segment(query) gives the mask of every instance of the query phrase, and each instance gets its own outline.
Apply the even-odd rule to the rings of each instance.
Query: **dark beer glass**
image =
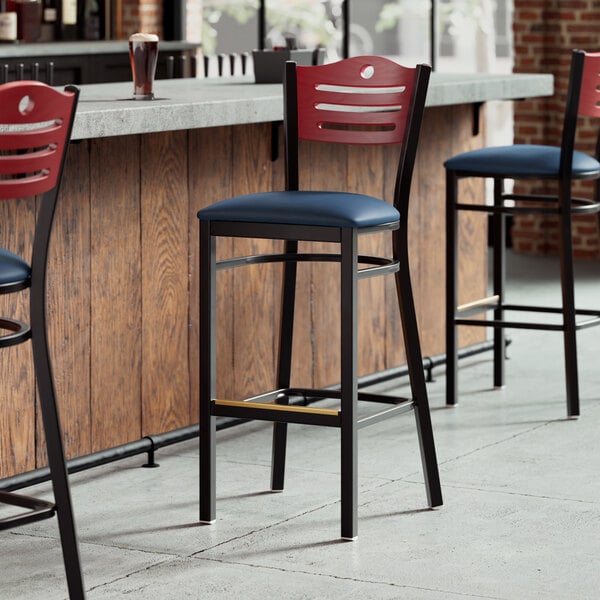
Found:
[[[158,36],[151,34],[136,33],[129,37],[129,46],[130,60],[132,71],[134,87],[134,92],[133,97],[137,100],[150,100],[154,98],[153,89],[153,84],[155,75],[158,53]]]

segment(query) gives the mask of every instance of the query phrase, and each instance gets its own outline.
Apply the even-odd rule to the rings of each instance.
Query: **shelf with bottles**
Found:
[[[111,39],[111,0],[0,0],[0,42],[8,43],[15,42],[29,43],[55,41],[92,40]]]

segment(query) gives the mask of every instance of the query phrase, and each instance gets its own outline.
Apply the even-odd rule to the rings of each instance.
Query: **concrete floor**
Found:
[[[454,598],[535,599],[595,599],[600,597],[600,416],[599,329],[579,333],[582,415],[579,420],[566,420],[561,337],[556,333],[513,331],[507,367],[508,385],[503,391],[491,389],[491,357],[489,352],[460,362],[460,406],[445,408],[443,366],[434,371],[435,380],[429,387],[445,505],[436,511],[427,509],[413,419],[410,413],[361,431],[359,539],[353,543],[339,540],[338,431],[294,426],[290,433],[287,488],[283,494],[269,494],[270,425],[253,423],[218,433],[218,521],[211,526],[197,524],[197,441],[179,444],[158,452],[159,469],[141,469],[142,456],[72,476],[72,487],[89,599],[167,600],[206,599],[362,599],[442,600]],[[66,593],[55,519],[0,534],[0,599],[5,600],[66,598]],[[511,268],[515,293],[523,294],[532,273],[543,277],[556,269],[556,260],[513,256]],[[598,261],[578,264],[578,297],[582,305],[593,306],[600,269]],[[559,295],[557,284],[541,283],[528,295],[535,300]],[[49,497],[49,486],[40,484],[34,492]]]

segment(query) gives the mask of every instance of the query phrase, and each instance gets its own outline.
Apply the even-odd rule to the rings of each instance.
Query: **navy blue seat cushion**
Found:
[[[391,205],[380,199],[364,195],[340,192],[314,191],[279,191],[244,195],[220,201],[198,212],[198,219],[203,220],[248,222],[316,226],[349,227],[359,228],[374,226],[399,221],[399,212]]]
[[[446,169],[456,171],[464,171],[482,175],[511,177],[509,176],[528,178],[536,177],[545,178],[558,177],[560,156],[560,147],[538,145],[518,144],[510,146],[489,147],[460,154],[448,159],[445,163]],[[576,150],[573,156],[573,178],[586,178],[600,175],[600,164],[596,159]]]
[[[20,257],[5,249],[0,247],[0,285],[4,285],[24,281],[28,279],[30,275],[30,266]]]

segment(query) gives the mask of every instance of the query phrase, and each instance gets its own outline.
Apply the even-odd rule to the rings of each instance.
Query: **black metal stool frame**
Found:
[[[62,150],[57,176],[51,172],[49,177],[55,177],[56,185],[41,194],[33,244],[30,277],[0,287],[0,294],[7,294],[30,288],[30,324],[12,319],[0,319],[0,328],[11,332],[0,337],[0,348],[12,346],[31,339],[34,365],[40,407],[46,441],[46,448],[55,502],[48,502],[12,492],[0,491],[0,502],[28,509],[23,513],[0,519],[0,530],[5,530],[29,523],[56,516],[58,523],[70,600],[83,600],[85,595],[63,443],[52,373],[47,334],[46,293],[46,270],[49,244],[62,173],[79,93],[78,87],[68,86],[64,90],[72,95],[72,113],[64,115],[62,124],[63,133],[50,135],[64,135],[66,140],[62,145],[49,139],[48,131],[42,131],[37,143],[31,143],[32,153],[21,154],[25,160],[44,149],[44,143],[49,145],[49,153]],[[29,95],[33,100],[33,115],[38,108],[57,100],[50,95],[58,93],[44,85],[31,80],[5,84],[17,88],[20,97]],[[24,172],[13,181],[26,182],[30,177]],[[51,110],[45,112],[55,117]]]
[[[216,513],[215,416],[223,416],[274,421],[271,487],[275,492],[283,489],[287,422],[335,427],[341,428],[341,537],[350,540],[357,536],[358,485],[357,478],[357,429],[413,408],[415,414],[429,506],[434,507],[442,504],[442,498],[410,277],[407,238],[407,220],[409,192],[430,68],[418,65],[415,106],[402,152],[395,192],[395,204],[402,216],[401,221],[367,229],[246,222],[200,220],[200,521],[214,522]],[[272,261],[285,262],[284,270],[277,382],[278,389],[243,401],[215,400],[215,273],[221,269]],[[341,282],[341,385],[339,391],[290,388],[290,378],[297,262],[301,261],[339,261]],[[357,384],[357,291],[359,278],[395,273],[410,379],[412,398],[399,398],[359,392]],[[298,153],[296,65],[287,62],[285,80],[286,190],[298,190]],[[286,240],[284,254],[244,257],[216,262],[215,253],[217,236]],[[359,256],[357,249],[358,235],[386,230],[393,231],[393,259]],[[298,241],[315,241],[340,244],[340,254],[298,254]],[[291,397],[340,398],[341,410],[289,405]],[[362,418],[358,416],[358,400],[388,403],[392,405],[374,415]],[[357,269],[360,262],[372,265]]]
[[[567,416],[578,417],[580,412],[576,336],[578,330],[600,324],[600,310],[577,309],[575,305],[572,230],[572,216],[599,213],[600,205],[597,192],[593,200],[573,197],[571,187],[573,179],[572,164],[584,69],[585,52],[573,51],[562,138],[559,173],[553,176],[515,177],[514,173],[507,172],[500,175],[491,169],[489,173],[463,171],[446,168],[446,341],[447,363],[446,400],[448,405],[456,405],[458,397],[457,373],[458,369],[457,325],[493,327],[493,382],[495,387],[503,387],[505,383],[505,328],[563,331],[566,378],[566,394]],[[560,275],[562,306],[556,307],[515,304],[506,302],[506,216],[519,214],[552,214],[558,216]],[[493,296],[459,306],[457,277],[458,217],[459,211],[478,211],[492,215]],[[489,178],[494,180],[493,205],[466,204],[458,201],[458,181],[469,177]],[[557,195],[529,195],[504,193],[504,179],[528,179],[557,181]],[[558,324],[521,320],[505,320],[506,311],[532,312],[562,315],[562,323]],[[478,313],[493,310],[493,319],[473,318]],[[598,173],[580,175],[576,179],[598,179]],[[595,156],[600,158],[600,136]],[[514,206],[506,201],[516,201],[522,203]],[[577,320],[578,315],[585,318]]]

